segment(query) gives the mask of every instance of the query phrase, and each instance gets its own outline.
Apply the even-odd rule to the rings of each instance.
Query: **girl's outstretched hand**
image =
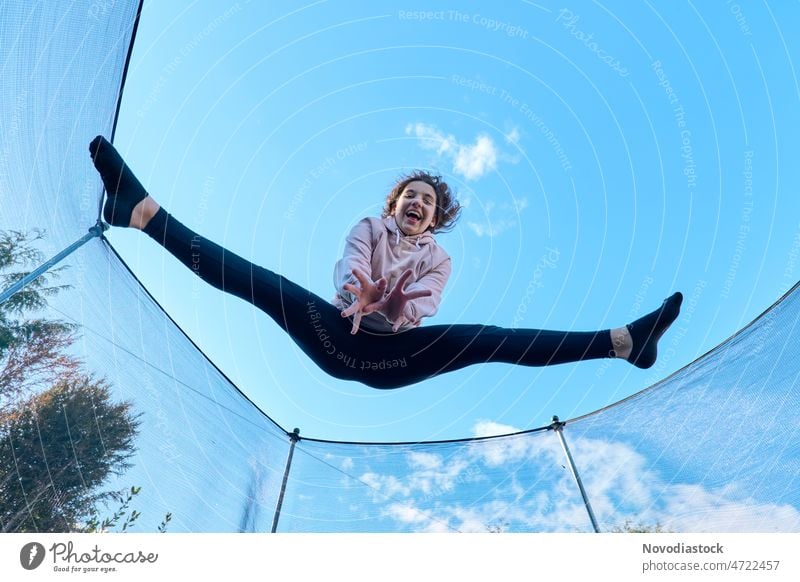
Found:
[[[383,278],[373,282],[366,273],[358,269],[351,271],[360,284],[360,288],[351,284],[346,284],[342,287],[356,297],[356,301],[346,309],[341,312],[342,317],[354,316],[351,334],[357,333],[363,315],[375,312],[381,312],[393,325],[393,331],[397,332],[404,322],[408,322],[413,324],[418,323],[407,318],[404,312],[408,300],[429,296],[433,293],[429,290],[420,290],[405,292],[404,287],[413,273],[410,269],[405,271],[398,280],[389,294],[384,296],[388,282]]]
[[[405,292],[404,288],[409,279],[414,274],[410,269],[405,271],[397,281],[388,295],[380,301],[368,305],[363,309],[363,313],[371,313],[377,311],[381,313],[391,322],[393,322],[393,332],[397,332],[404,322],[408,322],[414,324],[418,323],[406,317],[405,312],[405,308],[408,301],[418,298],[432,295],[432,291],[425,289],[408,292]]]
[[[387,284],[387,280],[383,277],[377,281],[373,282],[367,274],[359,269],[353,269],[352,273],[360,283],[360,287],[348,283],[342,287],[351,293],[355,296],[356,301],[346,309],[341,312],[341,317],[348,317],[354,314],[353,326],[350,334],[356,334],[359,329],[362,316],[376,310],[365,311],[368,307],[378,304],[383,300]]]

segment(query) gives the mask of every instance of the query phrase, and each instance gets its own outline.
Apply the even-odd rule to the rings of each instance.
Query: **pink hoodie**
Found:
[[[393,289],[395,282],[406,270],[411,269],[413,274],[406,286],[405,290],[427,289],[433,292],[431,296],[412,300],[407,303],[405,314],[408,319],[414,320],[433,315],[437,312],[443,290],[451,273],[451,262],[449,256],[436,242],[432,233],[426,232],[413,236],[405,236],[397,225],[394,216],[383,218],[364,218],[354,226],[346,240],[343,258],[337,262],[334,271],[334,283],[337,293],[332,302],[342,311],[354,302],[354,296],[342,287],[347,283],[358,284],[351,270],[358,268],[371,275],[373,282],[385,276],[387,280],[387,292]],[[391,331],[392,325],[381,313],[373,313],[363,317],[360,327],[376,331]],[[404,324],[400,330],[415,327],[410,324]]]

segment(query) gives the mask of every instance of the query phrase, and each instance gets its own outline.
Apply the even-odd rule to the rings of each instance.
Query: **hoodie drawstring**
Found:
[[[401,229],[398,227],[394,229],[395,237],[395,244],[398,245],[400,244],[401,236]],[[415,235],[414,240],[415,246],[417,250],[421,249],[420,243],[420,239],[421,239],[423,235]],[[412,237],[408,236],[410,237],[406,237],[406,240]]]

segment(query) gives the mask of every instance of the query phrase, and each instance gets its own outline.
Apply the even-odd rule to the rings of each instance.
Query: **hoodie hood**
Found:
[[[423,245],[427,245],[435,242],[434,236],[430,231],[426,231],[417,235],[405,235],[398,225],[394,216],[389,216],[381,220],[389,233],[394,245],[400,245],[402,240],[419,248]]]

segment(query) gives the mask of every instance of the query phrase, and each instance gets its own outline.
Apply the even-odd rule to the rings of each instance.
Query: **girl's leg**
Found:
[[[90,153],[105,185],[108,197],[104,206],[104,219],[113,225],[139,228],[164,247],[182,263],[209,284],[249,302],[264,311],[283,328],[310,358],[325,371],[338,378],[353,379],[351,369],[342,366],[332,345],[349,345],[351,351],[358,351],[350,332],[351,325],[333,305],[276,273],[255,265],[192,231],[171,216],[150,198],[141,184],[112,145],[99,135],[90,145]],[[368,341],[368,337],[362,335],[359,341]]]
[[[193,232],[171,216],[162,207],[143,230],[207,283],[251,303],[265,312],[325,371],[337,378],[358,381],[377,388],[397,388],[474,364],[497,362],[530,366],[541,366],[610,356],[613,349],[610,330],[595,332],[563,332],[543,330],[514,329],[477,325],[434,326],[414,329],[400,334],[372,334],[364,329],[354,336],[350,334],[350,321],[342,318],[338,310],[326,301],[285,278],[250,262]]]
[[[341,365],[336,346],[349,345],[351,350],[357,350],[356,342],[368,340],[367,336],[355,337],[350,334],[351,322],[341,317],[340,311],[328,302],[284,277],[250,262],[192,231],[171,216],[162,207],[143,230],[203,280],[213,286],[253,304],[271,317],[320,368],[337,378],[353,380],[352,371]]]
[[[375,350],[365,353],[368,358],[379,361],[383,353],[393,354],[393,359],[384,363],[385,368],[394,362],[393,374],[380,373],[380,368],[367,370],[363,382],[378,388],[394,388],[417,382],[471,365],[495,362],[528,366],[543,366],[594,359],[620,357],[641,368],[651,367],[656,360],[658,340],[679,315],[682,297],[679,292],[665,300],[660,308],[622,328],[585,332],[501,328],[494,326],[472,325],[433,326],[416,328],[398,335],[390,341],[379,337],[363,349]]]
[[[508,329],[494,326],[474,325],[439,325],[417,328],[398,334],[389,340],[380,336],[369,346],[372,350],[360,353],[367,362],[377,362],[392,367],[392,374],[383,373],[380,369],[366,369],[364,382],[379,388],[397,388],[472,365],[488,363],[502,363],[529,366],[543,366],[591,359],[613,357],[613,349],[610,330],[594,332],[572,332],[526,329]],[[392,354],[388,360],[385,354]]]

